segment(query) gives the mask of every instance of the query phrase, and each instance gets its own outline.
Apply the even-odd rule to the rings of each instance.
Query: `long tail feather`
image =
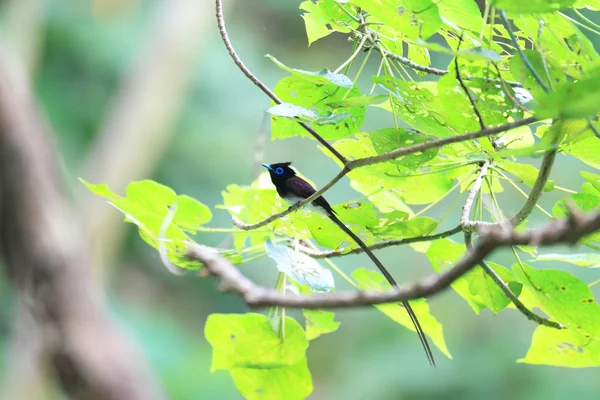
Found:
[[[398,286],[396,282],[388,271],[379,260],[368,248],[362,240],[356,235],[342,222],[332,213],[332,212],[328,212],[327,216],[334,222],[360,246],[379,269],[380,271],[394,289],[398,289]],[[404,300],[403,304],[415,328],[419,338],[422,344],[429,362],[435,367],[435,360],[429,344],[424,332],[412,308],[408,302]]]

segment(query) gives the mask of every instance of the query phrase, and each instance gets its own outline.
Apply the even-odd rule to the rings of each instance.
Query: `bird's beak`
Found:
[[[264,164],[263,162],[262,166],[269,170],[272,170],[272,167],[268,164]]]

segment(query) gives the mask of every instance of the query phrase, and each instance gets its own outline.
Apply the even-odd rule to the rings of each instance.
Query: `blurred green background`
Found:
[[[0,38],[4,49],[25,62],[41,109],[58,142],[68,184],[89,236],[95,277],[105,285],[106,300],[118,322],[139,342],[156,376],[170,399],[240,399],[229,375],[223,371],[210,374],[211,350],[202,333],[208,314],[246,312],[246,307],[234,296],[220,294],[213,280],[201,280],[194,276],[174,277],[162,266],[157,253],[142,242],[133,226],[122,224],[119,212],[82,191],[78,176],[95,183],[106,183],[122,194],[126,182],[136,179],[154,179],[213,207],[222,201],[221,192],[229,183],[248,184],[251,180],[255,153],[268,100],[233,64],[219,38],[211,0],[0,0]],[[313,341],[307,354],[313,378],[313,399],[516,399],[598,398],[600,377],[597,369],[566,369],[520,364],[515,361],[526,354],[535,325],[512,309],[495,316],[487,309],[478,317],[458,295],[449,291],[430,300],[433,314],[442,322],[453,361],[436,352],[438,369],[429,367],[416,336],[372,309],[338,311],[339,331]],[[283,0],[226,1],[226,19],[231,38],[242,59],[270,88],[286,74],[263,56],[270,53],[289,66],[308,70],[335,69],[349,56],[352,46],[345,37],[333,35],[308,47],[298,1]],[[301,139],[272,142],[268,138],[264,146],[264,162],[293,161],[297,167],[320,186],[336,172],[336,164],[317,149],[315,140]],[[416,279],[433,271],[426,258],[407,247],[381,250],[382,259],[401,280]],[[0,276],[0,385],[5,381],[12,362],[7,353],[14,314],[12,289],[5,276]],[[560,156],[553,177],[559,185],[577,190],[582,182],[577,172],[588,168],[571,158]],[[251,278],[266,285],[274,284],[275,270],[272,262],[265,258],[240,266]],[[327,195],[333,203],[359,198],[344,180]],[[364,130],[391,125],[390,115],[370,108]],[[509,188],[499,197],[508,214],[518,209],[524,199]],[[372,268],[365,256],[351,256],[337,261],[347,271],[360,266]],[[230,219],[224,210],[215,209],[211,227],[231,227]],[[218,245],[228,235],[203,233],[196,238],[201,244]],[[589,282],[599,278],[596,271],[573,268],[568,270]],[[440,218],[457,197],[452,196],[428,215]],[[494,255],[493,260],[508,266],[514,262],[507,252]],[[545,196],[541,203],[549,209],[561,195],[553,192]],[[442,228],[451,227],[459,217],[457,208]],[[449,59],[432,57],[435,65],[445,67]],[[376,57],[371,57],[368,73],[377,69]],[[564,265],[537,263],[536,267],[560,267]],[[543,221],[542,214],[534,214],[532,220]],[[362,84],[370,88],[366,72]]]

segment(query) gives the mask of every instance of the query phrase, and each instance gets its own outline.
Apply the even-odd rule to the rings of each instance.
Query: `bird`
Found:
[[[308,198],[316,193],[316,189],[306,181],[297,175],[296,170],[291,167],[291,162],[281,162],[270,164],[262,164],[269,172],[271,180],[276,189],[278,195],[292,205]],[[320,196],[312,201],[309,208],[313,211],[318,213],[327,217],[356,242],[368,256],[377,267],[394,289],[398,290],[398,285],[390,273],[360,238],[345,225],[338,217],[336,213],[328,202],[324,197]],[[435,360],[429,344],[424,332],[411,306],[406,300],[402,302],[416,330],[430,364],[435,367]]]

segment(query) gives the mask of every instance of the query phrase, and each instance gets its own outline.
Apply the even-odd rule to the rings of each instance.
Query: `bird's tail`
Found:
[[[328,217],[335,223],[363,249],[364,251],[378,268],[393,288],[398,289],[397,283],[388,271],[374,254],[369,249],[361,239],[355,234],[342,222],[336,217],[334,213],[328,213]],[[403,305],[407,312],[415,328],[419,338],[422,344],[429,362],[435,367],[435,360],[429,344],[424,332],[413,310],[408,301],[402,301]]]

